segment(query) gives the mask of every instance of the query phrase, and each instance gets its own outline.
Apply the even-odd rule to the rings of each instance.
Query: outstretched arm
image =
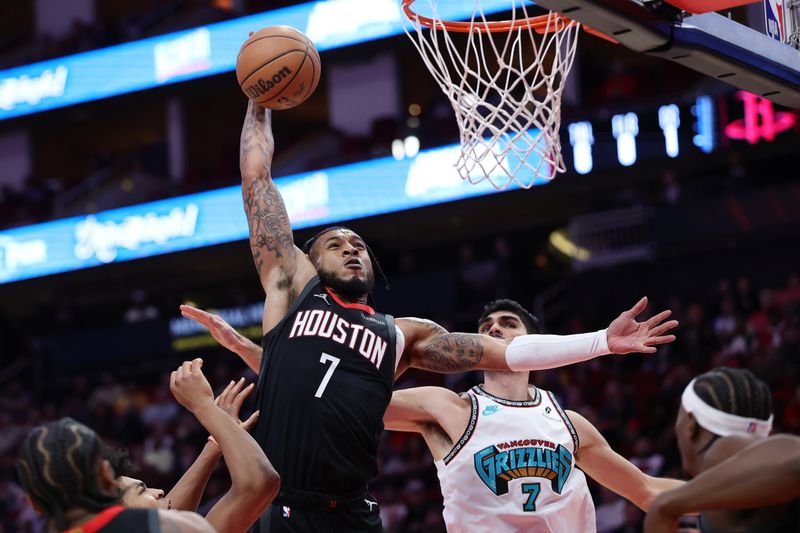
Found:
[[[208,441],[199,455],[166,496],[171,503],[172,509],[188,511],[196,511],[209,480],[222,454],[218,446]]]
[[[451,420],[458,426],[460,422],[452,419],[457,418],[460,399],[457,394],[447,388],[426,386],[394,391],[391,401],[384,415],[384,424],[386,429],[396,431],[424,433],[426,427],[434,423],[444,426]],[[463,427],[456,430],[463,431]]]
[[[173,509],[193,511],[197,509],[210,477],[222,454],[219,445],[209,440],[194,462],[167,495]],[[253,384],[245,386],[245,381],[243,377],[237,382],[231,381],[214,402],[233,419],[249,432],[258,417],[254,414],[245,422],[241,422],[238,417],[239,411],[244,401],[253,389]]]
[[[198,420],[211,434],[219,445],[225,458],[232,482],[230,490],[216,503],[207,516],[207,520],[219,531],[245,532],[266,508],[278,492],[280,481],[279,477],[257,442],[237,422],[215,403],[210,385],[201,371],[202,359],[186,362],[171,374],[170,387],[177,400],[195,415]]]
[[[187,305],[180,305],[181,315],[195,321],[207,328],[214,339],[223,347],[237,354],[254,372],[259,373],[263,351],[262,348],[245,337],[218,315]]]
[[[459,372],[474,369],[497,370],[540,370],[554,368],[587,360],[607,353],[622,354],[634,352],[654,353],[657,345],[675,341],[675,336],[665,334],[679,324],[674,320],[664,322],[670,315],[670,311],[664,311],[643,322],[636,322],[636,316],[646,308],[647,300],[646,296],[611,323],[607,329],[592,333],[562,336],[556,335],[524,335],[516,338],[510,343],[479,334],[449,333],[435,322],[410,318],[397,319],[397,324],[405,336],[405,348],[398,366],[398,374],[410,367],[445,373]]]
[[[779,504],[800,498],[800,438],[788,435],[776,435],[752,445],[699,475],[685,485],[662,494],[654,500],[645,522],[645,532],[650,533],[663,533],[676,531],[679,516],[686,514],[713,510],[754,508]]]
[[[294,244],[289,217],[280,193],[271,176],[271,167],[274,150],[274,140],[271,128],[271,112],[249,101],[240,139],[240,165],[244,206],[249,226],[251,252],[263,288],[270,296],[269,303],[265,305],[264,330],[268,331],[283,317],[296,296],[316,272],[308,259]]]
[[[577,431],[580,443],[575,462],[586,474],[597,482],[633,503],[646,512],[655,497],[662,492],[685,484],[680,480],[654,477],[647,475],[629,461],[613,450],[603,436],[587,419],[575,412],[567,410],[567,415]]]

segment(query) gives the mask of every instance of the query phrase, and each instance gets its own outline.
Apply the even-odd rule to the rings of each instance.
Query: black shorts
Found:
[[[377,501],[368,494],[361,501],[357,501],[345,506],[341,506],[335,510],[315,511],[301,510],[280,504],[273,504],[262,515],[254,530],[260,533],[384,533]]]

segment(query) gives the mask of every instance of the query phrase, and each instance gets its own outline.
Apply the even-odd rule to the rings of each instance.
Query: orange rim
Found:
[[[403,0],[402,6],[405,14],[410,20],[415,21],[429,28],[441,29],[461,33],[469,33],[476,31],[483,33],[499,33],[530,28],[540,34],[550,33],[563,30],[572,20],[565,16],[557,13],[555,19],[548,15],[543,15],[511,21],[488,21],[479,23],[438,20],[423,16],[413,11],[410,6],[417,0]],[[583,29],[591,34],[617,44],[616,40],[598,31],[584,25]]]

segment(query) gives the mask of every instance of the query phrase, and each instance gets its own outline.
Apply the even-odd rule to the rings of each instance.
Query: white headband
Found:
[[[683,392],[681,404],[687,413],[692,413],[700,426],[713,433],[725,437],[737,434],[753,434],[763,437],[767,437],[772,429],[773,415],[771,414],[768,420],[743,417],[721,411],[709,405],[698,396],[694,389],[695,379],[693,379]]]

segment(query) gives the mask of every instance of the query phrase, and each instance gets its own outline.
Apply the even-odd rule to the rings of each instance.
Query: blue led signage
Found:
[[[248,228],[243,208],[240,186],[222,189],[106,211],[95,214],[0,231],[0,284],[4,283],[244,239],[248,238]],[[398,161],[390,157],[276,179],[294,228],[298,229],[494,193],[495,189],[486,181],[473,185],[461,179],[453,166],[461,147],[454,145],[420,152],[416,157]],[[532,176],[521,176],[527,182]]]
[[[307,3],[97,50],[0,71],[0,120],[77,104],[201,77],[232,71],[239,48],[250,32],[272,25],[290,25],[306,33],[321,51],[391,36],[402,33],[403,16],[399,0],[328,0]],[[445,2],[438,9],[443,18],[459,20],[471,16],[474,4],[470,2]],[[480,0],[485,13],[494,13],[508,8],[508,0]]]

